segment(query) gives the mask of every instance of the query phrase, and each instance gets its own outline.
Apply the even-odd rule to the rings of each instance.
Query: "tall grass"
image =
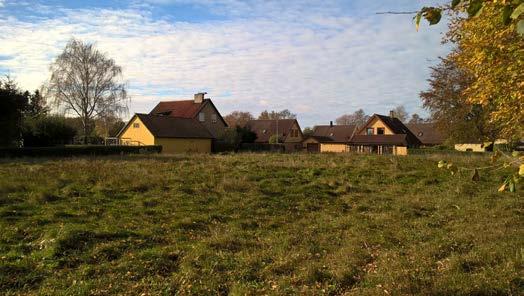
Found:
[[[506,171],[488,172],[476,183],[466,174],[453,176],[435,167],[441,156],[380,157],[376,156],[335,155],[240,154],[236,155],[146,156],[4,161],[0,165],[0,294],[87,295],[128,294],[234,294],[347,294],[365,295],[398,294],[469,295],[520,295],[524,290],[524,239],[522,190],[516,194],[495,192]],[[489,161],[481,155],[447,155],[447,159],[460,166],[480,166]]]

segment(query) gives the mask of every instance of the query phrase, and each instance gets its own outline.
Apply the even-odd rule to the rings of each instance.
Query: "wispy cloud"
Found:
[[[368,112],[385,112],[396,104],[405,104],[410,111],[419,111],[418,92],[426,87],[427,66],[434,63],[437,56],[445,54],[447,49],[441,46],[439,33],[443,25],[416,33],[409,16],[378,16],[371,13],[359,17],[341,12],[336,2],[323,5],[319,2],[291,2],[286,6],[280,1],[253,1],[243,2],[232,0],[211,1],[199,0],[191,5],[207,6],[219,13],[239,15],[225,20],[191,23],[155,18],[150,10],[132,8],[112,9],[55,9],[50,15],[28,20],[0,14],[0,57],[0,71],[10,71],[24,88],[37,88],[48,76],[48,66],[70,38],[74,37],[97,43],[98,47],[123,66],[133,100],[131,112],[146,112],[159,100],[183,98],[202,90],[207,91],[224,114],[237,109],[259,112],[264,109],[289,109],[298,113],[304,126],[326,122],[343,113],[363,108]],[[172,0],[147,0],[152,4],[173,4]]]

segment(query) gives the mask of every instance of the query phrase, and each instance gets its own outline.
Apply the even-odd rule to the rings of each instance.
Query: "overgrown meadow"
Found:
[[[134,295],[179,295],[311,294],[398,295],[405,294],[460,295],[521,295],[524,291],[524,208],[522,184],[517,193],[497,192],[500,183],[512,169],[481,172],[481,181],[473,182],[468,171],[454,176],[437,168],[437,162],[444,158],[464,167],[484,166],[490,163],[488,157],[475,155],[394,157],[390,156],[279,154],[238,154],[233,155],[137,156],[91,158],[1,160],[0,168],[0,294],[87,295],[127,294]]]

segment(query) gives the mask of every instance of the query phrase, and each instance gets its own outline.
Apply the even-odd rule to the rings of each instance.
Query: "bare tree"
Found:
[[[394,116],[402,122],[406,122],[406,119],[407,121],[409,115],[404,106],[403,105],[399,105],[401,106],[398,106],[392,110],[394,115]]]
[[[365,124],[368,120],[370,115],[366,115],[363,109],[360,109],[351,114],[345,114],[341,116],[336,119],[336,124],[339,125],[356,125],[361,126]]]
[[[61,108],[66,112],[72,112],[80,117],[83,129],[84,143],[94,126],[93,119],[120,115],[127,112],[128,97],[125,88],[125,84],[121,82],[122,68],[116,64],[114,60],[97,50],[93,44],[83,42],[72,38],[66,46],[63,52],[59,55],[51,66],[52,75],[49,84],[49,89],[55,100],[57,107]]]
[[[273,120],[278,119],[296,119],[296,114],[293,113],[292,114],[290,110],[286,109],[279,111],[274,111],[268,112],[270,111],[265,110],[259,115],[258,119],[261,120],[265,120],[269,119]]]
[[[429,122],[416,113],[413,113],[411,116],[410,121],[409,119],[408,123],[413,124],[417,124],[427,122]]]
[[[234,111],[229,114],[225,116],[224,117],[224,121],[225,120],[229,127],[233,128],[237,126],[242,127],[244,127],[247,123],[249,121],[254,119],[253,115],[249,112],[238,111]]]

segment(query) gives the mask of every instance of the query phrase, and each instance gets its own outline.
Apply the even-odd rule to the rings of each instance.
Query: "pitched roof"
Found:
[[[277,120],[251,120],[247,122],[246,126],[257,135],[256,143],[267,143],[273,134],[277,134],[277,124],[278,126],[278,134],[282,134],[284,139],[286,138],[289,133],[289,131],[296,121],[298,126],[298,122],[294,119],[281,119]]]
[[[310,138],[314,139],[318,142],[320,143],[333,142],[333,139],[329,137],[321,136],[310,135],[306,137],[306,139],[310,139]]]
[[[138,113],[134,115],[137,116],[154,136],[160,138],[199,138],[212,139],[213,137],[207,129],[195,119],[185,118],[179,118],[168,116],[141,114]],[[132,120],[129,120],[128,126],[129,124]]]
[[[410,130],[419,140],[423,145],[437,145],[442,144],[445,140],[441,133],[436,129],[435,124],[431,123],[409,123],[405,125],[410,129]]]
[[[152,115],[166,115],[174,117],[187,118],[196,118],[199,112],[209,103],[216,111],[219,116],[220,120],[227,126],[227,124],[218,110],[210,99],[204,99],[201,103],[197,103],[193,100],[164,101],[158,103],[149,114]]]
[[[393,135],[354,135],[350,141],[350,144],[369,145],[393,145],[406,146],[408,145],[407,136],[406,134],[397,134]]]
[[[198,113],[209,99],[205,99],[202,103],[195,103],[194,100],[167,101],[163,101],[158,103],[149,114],[152,115],[165,114],[174,117],[188,118],[192,118],[196,117]]]
[[[343,143],[347,143],[356,131],[356,125],[320,125],[314,127],[312,136],[317,137],[322,137],[316,140],[322,141],[321,140],[325,141]]]
[[[375,114],[368,119],[368,121],[358,132],[360,135],[372,121],[376,118],[380,119],[385,125],[389,127],[394,134],[399,135],[403,134],[407,136],[406,137],[407,145],[421,145],[420,140],[408,129],[398,118]],[[373,135],[376,136],[383,136],[381,135]]]

